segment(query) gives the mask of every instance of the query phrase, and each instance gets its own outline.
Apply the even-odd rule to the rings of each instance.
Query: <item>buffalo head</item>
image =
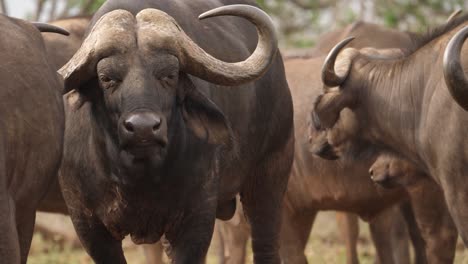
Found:
[[[326,129],[322,129],[319,127],[313,127],[313,125],[321,121],[313,121],[309,130],[309,142],[311,145],[311,152],[319,157],[330,160],[335,160],[343,156],[354,156],[359,148],[359,143],[361,139],[359,136],[359,130],[360,128],[359,123],[353,112],[346,108],[339,113],[339,118],[336,124],[332,128]],[[315,119],[314,115],[310,118]]]
[[[412,185],[416,182],[422,177],[423,173],[419,170],[410,162],[393,154],[387,153],[384,152],[378,156],[376,160],[372,165],[369,170],[370,175],[372,180],[376,183],[384,187],[389,188],[397,186],[401,186],[408,187]]]
[[[256,25],[259,38],[257,48],[251,56],[242,62],[230,63],[221,61],[209,55],[190,39],[172,17],[162,11],[154,9],[146,9],[133,16],[129,11],[117,10],[107,13],[98,20],[74,57],[59,71],[65,79],[65,93],[75,89],[78,96],[78,107],[84,102],[89,101],[100,115],[115,138],[121,152],[126,156],[141,160],[150,157],[162,163],[174,138],[183,136],[182,130],[188,129],[197,137],[211,144],[231,144],[232,135],[228,121],[218,107],[195,86],[189,74],[217,85],[234,86],[244,84],[260,78],[267,70],[277,51],[277,41],[271,20],[263,11],[252,6],[242,5],[233,5],[214,9],[201,15],[200,19],[225,15],[244,17]]]

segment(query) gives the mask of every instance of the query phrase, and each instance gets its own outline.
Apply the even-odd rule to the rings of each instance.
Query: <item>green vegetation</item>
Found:
[[[443,23],[454,10],[468,8],[468,1],[464,0],[337,0],[256,0],[258,4],[272,16],[277,26],[282,46],[298,48],[312,46],[320,34],[343,26],[358,20],[363,20],[399,29],[419,32],[425,31],[430,27]],[[37,2],[35,13],[27,16],[31,19],[35,20],[39,19],[46,20],[73,15],[80,15],[91,14],[97,10],[105,0],[28,0]],[[0,12],[8,9],[8,2],[17,0],[0,0]]]

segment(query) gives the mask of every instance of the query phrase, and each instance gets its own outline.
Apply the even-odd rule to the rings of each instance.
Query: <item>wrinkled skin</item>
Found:
[[[396,190],[377,190],[369,178],[367,173],[370,162],[362,161],[358,163],[337,161],[325,161],[313,155],[310,151],[309,141],[326,143],[326,133],[314,130],[310,139],[308,123],[311,103],[321,91],[321,82],[319,74],[311,74],[319,71],[325,57],[310,58],[292,58],[285,61],[286,72],[289,84],[292,92],[295,112],[295,134],[296,142],[294,163],[284,202],[283,215],[283,222],[281,234],[281,258],[286,263],[306,263],[304,251],[316,214],[321,210],[337,210],[358,214],[365,219],[370,221],[371,231],[381,263],[388,263],[405,262],[405,257],[392,256],[392,252],[400,252],[392,246],[392,240],[388,234],[391,227],[399,225],[393,223],[399,213],[395,211],[392,207],[408,199],[403,188]],[[346,236],[348,255],[347,263],[357,263],[356,243],[358,230],[356,217],[349,214],[338,216],[339,227]],[[227,252],[240,252],[239,255],[230,256],[226,263],[242,263],[231,260],[243,259],[245,245],[237,241],[246,241],[243,231],[237,231],[236,227],[225,223],[222,227],[227,236],[237,235],[230,246],[228,238],[224,243],[227,247],[239,245]],[[359,23],[347,29],[350,34],[362,34],[366,33],[361,27],[368,28],[367,23]],[[376,43],[376,47],[387,48],[394,48],[395,42],[383,42]],[[409,45],[404,40],[399,46]],[[401,34],[400,38],[406,39],[406,34]],[[398,230],[390,234],[397,236]],[[348,186],[359,186],[356,188],[348,188]],[[380,28],[378,32],[386,32]],[[361,45],[368,46],[362,41]]]
[[[55,70],[59,70],[64,64],[70,60],[81,45],[87,28],[92,17],[71,17],[49,22],[52,25],[58,26],[70,32],[70,36],[64,38],[63,36],[52,34],[43,34],[44,42],[48,56],[48,60]],[[58,177],[49,186],[49,190],[44,198],[39,205],[38,210],[46,212],[57,213],[68,215],[68,211],[59,186]],[[162,247],[160,243],[152,245],[145,245],[143,248],[147,263],[150,264],[163,263],[162,258]],[[40,225],[43,223],[36,223],[36,228],[39,228],[45,232],[54,232],[55,230],[46,225]],[[61,85],[59,90],[61,93],[63,88]]]
[[[26,263],[33,232],[35,217],[35,212],[49,185],[57,174],[62,154],[63,131],[64,127],[64,116],[60,88],[63,87],[59,77],[53,68],[48,64],[44,44],[40,32],[29,23],[0,15],[0,45],[3,49],[0,53],[0,59],[4,66],[0,70],[0,99],[0,231],[0,254],[2,263]]]
[[[135,243],[155,243],[164,234],[170,245],[168,252],[174,263],[198,263],[203,260],[211,238],[215,216],[230,218],[234,212],[235,195],[240,192],[243,205],[252,226],[253,248],[256,263],[279,263],[277,234],[279,233],[281,203],[292,161],[293,146],[292,104],[280,55],[276,57],[268,71],[255,82],[225,89],[184,72],[176,57],[162,50],[155,52],[145,48],[149,41],[142,36],[137,48],[126,42],[133,30],[129,29],[123,34],[103,39],[114,55],[120,47],[129,48],[129,52],[104,58],[88,57],[91,66],[81,78],[67,77],[65,81],[74,90],[66,96],[66,125],[64,158],[61,169],[60,182],[67,205],[75,227],[85,248],[96,263],[126,263],[121,248],[121,237],[130,234]],[[94,20],[115,9],[126,9],[135,14],[145,7],[157,8],[170,14],[191,39],[215,57],[227,61],[239,61],[249,56],[257,42],[255,28],[244,20],[233,18],[212,19],[200,22],[193,17],[222,3],[215,1],[131,1],[107,1],[97,13]],[[133,118],[134,109],[144,110],[139,117],[150,118],[157,114],[162,120],[154,145],[144,148],[138,138],[129,137],[130,128],[121,126],[121,120],[139,121]],[[75,59],[94,54],[86,53],[86,40]]]
[[[392,154],[388,153],[382,153],[371,166],[370,171],[373,180],[379,184],[383,184],[385,187],[404,186],[411,194],[411,203],[416,215],[422,215],[428,219],[433,219],[430,223],[421,221],[421,217],[416,219],[423,237],[426,238],[425,242],[428,252],[441,252],[441,254],[428,254],[428,260],[432,263],[449,263],[453,262],[454,256],[453,246],[457,239],[458,234],[451,218],[444,200],[442,191],[436,183],[411,163]],[[423,203],[430,204],[430,206],[422,207]]]
[[[348,106],[359,121],[366,126],[361,129],[360,137],[369,142],[368,146],[388,150],[409,161],[420,171],[429,176],[442,188],[449,211],[466,246],[468,239],[468,227],[463,223],[468,217],[468,196],[463,178],[467,169],[467,156],[465,152],[468,142],[464,136],[468,123],[468,118],[462,107],[457,104],[449,92],[444,79],[442,63],[444,49],[452,36],[467,24],[467,16],[455,19],[441,34],[433,36],[431,41],[419,47],[410,55],[397,58],[386,58],[370,56],[354,49],[343,49],[336,62],[336,71],[343,81],[339,84],[339,88],[328,89],[317,101],[314,108],[315,126],[325,128],[334,128],[341,111]],[[462,50],[462,66],[466,69],[468,65],[467,57],[468,49],[466,45]],[[323,82],[327,83],[332,78],[325,78]],[[353,140],[357,137],[352,137],[348,140]]]
[[[315,131],[309,138],[309,113],[311,109],[310,103],[320,93],[321,83],[319,74],[311,74],[315,69],[319,70],[324,57],[313,57],[308,59],[300,58],[287,59],[285,63],[287,78],[292,92],[295,112],[295,132],[296,144],[295,159],[284,203],[282,237],[281,241],[282,249],[282,258],[289,263],[305,263],[304,249],[316,214],[319,210],[338,210],[357,214],[366,219],[372,219],[370,223],[371,229],[381,263],[393,263],[393,261],[404,261],[404,257],[400,258],[391,256],[392,249],[390,240],[386,232],[392,224],[388,216],[399,214],[393,210],[384,210],[405,199],[402,189],[380,192],[374,188],[367,175],[366,164],[362,162],[356,166],[351,163],[341,162],[324,161],[312,154],[309,143],[311,139],[317,143],[321,141],[325,142],[326,133]],[[397,48],[410,44],[408,34],[398,32],[364,22],[357,22],[336,33],[324,37],[312,54],[319,54],[330,49],[343,36],[358,36],[363,38],[362,42],[355,43],[356,47]],[[355,244],[357,233],[356,219],[350,215],[338,217],[342,233],[347,234],[348,263],[357,263]],[[370,39],[365,37],[370,32],[379,38]],[[360,188],[350,189],[344,186],[355,185]],[[386,38],[391,39],[386,41],[380,41]],[[311,85],[316,89],[310,89]],[[380,213],[385,211],[389,213]]]
[[[296,139],[295,158],[284,202],[283,219],[283,226],[281,236],[281,250],[283,259],[288,263],[305,263],[304,249],[316,214],[321,210],[330,210],[345,211],[356,214],[373,224],[372,219],[378,219],[378,215],[387,209],[397,204],[405,199],[405,192],[402,188],[395,190],[377,190],[370,180],[367,173],[370,163],[366,162],[326,161],[312,154],[309,143],[311,137],[315,143],[326,134],[319,131],[311,131],[315,134],[310,135],[309,116],[311,108],[310,102],[321,93],[320,78],[319,74],[311,74],[311,69],[319,68],[323,61],[323,57],[305,59],[301,58],[290,59],[286,61],[286,73],[293,97],[295,112],[295,135]],[[376,245],[381,263],[394,263],[389,241]],[[353,260],[349,260],[351,264]]]
[[[444,201],[442,192],[438,186],[411,163],[392,154],[379,152],[377,146],[369,146],[368,142],[359,137],[362,133],[360,123],[349,109],[344,109],[340,114],[339,120],[333,129],[328,130],[322,141],[313,141],[312,148],[317,149],[317,145],[326,146],[327,152],[319,154],[327,159],[345,158],[351,161],[356,157],[364,155],[375,161],[370,167],[369,172],[373,180],[385,187],[399,189],[403,187],[410,197],[410,205],[403,205],[403,213],[407,219],[414,212],[415,224],[410,224],[411,220],[407,222],[414,246],[425,251],[425,255],[420,255],[421,263],[452,263],[454,258],[456,242],[458,233],[454,226]],[[421,241],[420,244],[414,241]]]
[[[92,17],[72,17],[49,22],[49,24],[58,26],[70,32],[70,35],[66,38],[62,36],[54,34],[49,34],[47,33],[43,34],[44,42],[47,53],[47,58],[52,67],[56,70],[58,70],[70,60],[81,45],[87,27]],[[62,195],[57,177],[50,185],[49,190],[39,206],[38,210],[46,212],[68,214],[68,211]],[[63,92],[63,86],[59,86],[59,91]]]
[[[287,263],[306,263],[304,252],[305,247],[316,213],[320,210],[340,210],[359,214],[367,219],[373,218],[370,224],[379,257],[383,263],[392,263],[399,261],[405,261],[405,257],[392,256],[391,252],[401,252],[405,250],[394,250],[390,239],[388,233],[393,222],[390,218],[400,214],[393,209],[385,210],[405,199],[404,191],[386,191],[382,194],[376,190],[367,175],[367,169],[370,164],[360,167],[354,166],[350,163],[335,169],[337,162],[326,162],[310,154],[307,121],[311,107],[309,102],[319,94],[321,85],[319,75],[310,75],[310,68],[319,68],[324,58],[296,58],[286,60],[286,72],[293,95],[293,101],[295,105],[296,159],[288,186],[283,214],[283,223],[281,237],[281,257]],[[348,255],[348,263],[357,263],[356,243],[358,230],[356,217],[350,214],[338,216],[340,231],[346,236]],[[369,27],[367,23],[357,23],[346,29],[349,34],[363,34]],[[394,42],[377,42],[376,47],[396,47]],[[226,223],[224,230],[234,230],[229,233],[240,234],[246,233],[241,231],[236,232],[234,228]],[[327,134],[316,131],[313,138],[317,140]],[[360,189],[349,189],[344,187],[356,183],[360,185]],[[310,83],[316,83],[317,90],[309,90]],[[407,39],[405,34],[400,34],[399,39]],[[385,29],[379,28],[378,32],[382,35]],[[398,231],[390,233],[397,237]],[[400,46],[410,44],[403,41]],[[237,240],[247,240],[242,236]],[[324,47],[326,43],[317,45]],[[334,43],[328,44],[330,49]],[[231,257],[232,260],[240,257]],[[236,253],[240,248],[235,248]],[[242,244],[237,242],[233,244]]]

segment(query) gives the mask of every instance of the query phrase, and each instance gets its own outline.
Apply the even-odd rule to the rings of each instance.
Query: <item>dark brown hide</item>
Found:
[[[10,18],[0,15],[0,45],[2,49],[0,56],[2,63],[0,70],[0,218],[0,254],[2,263],[26,263],[34,227],[35,213],[39,203],[44,196],[50,184],[57,174],[61,158],[64,123],[64,116],[60,88],[63,86],[59,76],[48,62],[42,37],[38,30],[28,22]]]
[[[119,20],[118,26],[125,25],[126,31],[119,33],[115,23],[98,19],[111,10],[124,9],[135,15],[145,8],[158,8],[173,17],[181,29],[168,24],[175,31],[182,29],[196,44],[216,58],[229,62],[245,60],[254,49],[257,41],[255,28],[244,20],[231,17],[211,18],[201,22],[196,18],[200,13],[222,5],[223,1],[107,1],[96,15],[93,24],[106,24],[112,30],[94,34],[90,29],[89,42],[84,44],[75,57],[76,66],[71,63],[63,70],[70,84],[80,84],[66,98],[67,119],[64,161],[62,167],[61,186],[76,229],[86,249],[96,262],[125,263],[120,244],[122,236],[130,234],[136,243],[156,242],[163,233],[170,243],[170,254],[175,263],[198,263],[203,259],[211,237],[217,207],[230,203],[237,193],[241,193],[243,204],[252,225],[254,259],[258,262],[279,263],[277,235],[279,231],[281,203],[292,161],[293,143],[292,103],[280,55],[276,56],[265,75],[252,83],[226,88],[190,75],[192,69],[168,50],[153,50],[145,44],[160,45],[162,30],[155,30],[159,24],[141,15],[136,20],[123,11],[127,24]],[[167,152],[150,157],[151,161],[140,166],[126,157],[148,157],[147,153],[120,149],[121,138],[131,133],[116,133],[122,113],[142,106],[164,118],[164,127],[167,131]],[[102,75],[104,70],[123,64],[124,77],[118,89],[112,79]],[[130,21],[146,21],[151,24],[143,28],[145,34],[138,35],[138,46],[125,46],[135,41],[135,23]],[[124,59],[111,55],[120,52],[119,47],[130,48],[127,53],[119,53]],[[102,60],[100,52],[103,46],[110,47]],[[126,92],[115,100],[110,91],[115,95]],[[222,149],[215,145],[221,142],[225,145]],[[94,51],[93,40],[99,44]],[[158,80],[158,74],[167,74]],[[173,71],[171,76],[164,69]]]
[[[468,25],[468,15],[453,19],[450,23],[431,32],[416,42],[406,56],[397,58],[385,58],[368,55],[354,49],[344,49],[336,61],[337,68],[347,68],[349,73],[339,88],[327,89],[315,105],[314,114],[321,123],[330,128],[336,124],[332,121],[345,107],[350,107],[361,124],[359,137],[353,137],[347,140],[364,139],[368,142],[367,146],[388,150],[409,161],[425,174],[430,176],[442,188],[450,213],[466,245],[468,240],[468,228],[464,223],[468,215],[468,196],[466,191],[468,187],[463,179],[468,166],[466,150],[468,145],[465,134],[468,123],[466,112],[454,101],[445,82],[443,72],[443,52],[449,40],[460,30]],[[467,55],[468,49],[465,45],[461,51],[461,66],[466,69],[468,65]]]
[[[54,34],[43,34],[44,41],[47,53],[47,58],[52,67],[56,70],[58,70],[71,58],[81,45],[86,29],[92,17],[71,17],[49,22],[52,25],[58,26],[70,32],[70,36],[66,37]],[[66,214],[68,214],[68,212],[59,187],[58,178],[54,181],[53,181],[47,194],[41,202],[39,210],[47,212]],[[63,92],[63,86],[60,86],[60,92]]]
[[[285,61],[286,73],[293,97],[295,129],[295,160],[291,174],[284,202],[283,215],[283,223],[281,235],[281,258],[287,263],[306,263],[304,251],[316,213],[321,210],[337,210],[357,214],[369,221],[379,257],[382,263],[392,263],[403,260],[394,258],[391,253],[393,249],[390,245],[389,227],[391,223],[389,215],[399,214],[390,208],[409,198],[403,188],[395,190],[380,190],[375,188],[367,173],[371,161],[350,162],[342,161],[325,161],[313,155],[310,151],[309,140],[317,142],[325,133],[313,130],[312,139],[309,139],[310,120],[309,115],[312,106],[311,102],[320,94],[322,86],[320,76],[320,68],[324,60],[324,56],[315,58],[292,58]],[[344,233],[348,232],[348,240],[352,243],[355,227],[349,217],[343,226]],[[368,34],[361,27],[367,28],[367,23],[358,23],[350,28],[350,34]],[[411,44],[404,41],[397,45],[393,42],[380,41],[375,44],[382,48],[392,48]],[[351,257],[354,250],[350,250],[348,263],[356,263],[356,258]],[[400,33],[399,39],[408,39],[404,33]],[[385,32],[386,28],[379,28],[378,32]],[[239,249],[229,249],[239,253]],[[360,42],[365,46],[371,45]],[[225,229],[231,229],[226,225]]]

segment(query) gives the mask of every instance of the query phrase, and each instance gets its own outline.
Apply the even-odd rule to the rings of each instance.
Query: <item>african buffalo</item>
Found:
[[[330,53],[324,64],[322,78],[325,85],[324,93],[316,100],[312,114],[314,125],[319,129],[327,128],[333,130],[343,109],[349,108],[360,122],[359,137],[367,142],[366,146],[380,151],[395,153],[399,158],[409,162],[425,175],[429,175],[441,187],[451,215],[465,244],[468,245],[468,226],[462,223],[468,218],[468,189],[463,178],[468,168],[468,156],[465,150],[468,145],[465,135],[468,125],[468,116],[462,107],[466,107],[466,79],[462,69],[467,67],[468,61],[466,56],[460,56],[463,40],[468,36],[468,15],[454,19],[446,25],[439,27],[420,38],[414,40],[414,44],[403,54],[373,54],[352,48],[342,50],[351,39],[339,43]],[[463,55],[468,54],[468,48],[464,48]],[[347,137],[352,140],[357,137]]]
[[[388,209],[408,198],[402,188],[391,190],[377,190],[369,178],[367,172],[370,165],[364,158],[362,162],[327,161],[313,155],[310,148],[309,127],[307,122],[311,108],[310,102],[321,93],[320,74],[310,74],[314,68],[319,69],[323,63],[324,57],[316,58],[299,58],[287,59],[285,63],[286,73],[293,97],[295,129],[295,151],[294,162],[287,190],[284,198],[283,215],[283,223],[281,237],[281,256],[288,263],[306,263],[304,252],[316,213],[321,210],[331,210],[344,211],[357,214],[370,223],[371,231],[375,242],[380,263],[394,263],[391,246],[378,232],[382,232],[382,227],[388,231],[390,222],[386,221],[390,213],[381,214]],[[312,136],[317,142],[323,133],[316,130]],[[349,259],[349,263],[356,263],[358,259]]]
[[[48,24],[56,26],[66,30],[71,34],[66,38],[58,35],[50,34],[43,34],[43,37],[48,60],[50,65],[57,71],[70,60],[81,45],[85,32],[92,17],[70,17],[48,22]],[[46,195],[39,205],[38,210],[46,212],[68,214],[68,210],[65,204],[58,181],[58,175],[53,182],[49,185],[49,189]],[[58,88],[62,93],[63,89],[63,85]]]
[[[87,28],[92,17],[88,16],[79,16],[75,17],[70,17],[48,22],[48,24],[54,25],[62,28],[68,31],[70,34],[66,39],[57,35],[47,34],[43,35],[45,45],[48,56],[49,63],[53,65],[54,69],[58,70],[70,60],[81,45]],[[50,185],[49,189],[46,195],[39,205],[38,210],[43,212],[58,213],[68,215],[68,211],[60,189],[57,177]],[[60,235],[65,237],[65,239],[72,243],[77,244],[78,239],[75,232],[65,232],[59,227],[51,226],[43,221],[36,221],[36,230],[40,230],[43,235],[54,236]],[[160,243],[150,245],[146,245],[143,247],[147,263],[150,264],[156,264],[163,263],[162,258],[162,247]]]
[[[279,263],[278,238],[282,200],[291,167],[294,144],[293,133],[292,102],[285,76],[281,56],[277,55],[277,43],[272,23],[268,16],[249,1],[244,1],[245,5],[226,6],[204,13],[201,18],[228,15],[243,17],[257,25],[258,37],[253,27],[240,18],[216,18],[200,23],[196,18],[201,12],[224,5],[222,1],[111,1],[106,2],[97,12],[84,42],[75,55],[60,71],[65,80],[65,92],[71,91],[65,98],[66,120],[64,154],[60,176],[60,185],[76,230],[86,250],[96,263],[126,263],[121,248],[121,239],[129,233],[136,244],[157,242],[163,234],[170,244],[169,254],[175,263],[199,263],[204,259],[212,234],[215,216],[228,220],[235,211],[235,194],[241,193],[243,205],[252,226],[253,248],[256,263]]]
[[[392,246],[389,235],[400,230],[392,230],[396,212],[392,207],[408,200],[408,196],[403,188],[392,190],[377,190],[369,178],[367,172],[371,162],[364,159],[359,162],[353,162],[325,161],[313,155],[309,145],[308,122],[311,106],[310,102],[321,93],[321,83],[320,74],[310,74],[319,71],[325,57],[313,57],[289,57],[285,61],[286,74],[292,93],[294,106],[295,136],[295,159],[284,201],[282,230],[280,238],[280,248],[282,260],[286,263],[307,263],[304,251],[316,214],[321,210],[339,210],[358,214],[370,222],[371,231],[380,263],[395,263],[403,260],[393,255],[396,250]],[[246,237],[246,225],[236,220],[234,225],[232,222],[219,227],[227,238],[225,244],[232,243],[227,248],[229,258],[225,263],[243,263]],[[341,225],[344,233],[348,232],[348,263],[358,263],[355,249],[357,238],[357,219]],[[400,38],[409,40],[398,43],[381,41],[374,44],[370,39],[367,43],[359,42],[363,47],[372,46],[380,48],[401,47],[410,45],[409,37],[405,38],[406,33],[400,33]],[[367,23],[362,22],[354,25],[348,33],[359,35],[373,33],[361,30],[361,27],[369,28]],[[317,143],[324,134],[319,131],[314,131],[313,139]],[[424,249],[418,251],[418,263],[423,262]],[[384,39],[385,28],[381,27],[377,33]],[[348,186],[357,186],[352,189]]]
[[[0,96],[1,100],[0,108],[0,258],[2,263],[26,263],[33,233],[36,208],[44,195],[49,184],[57,174],[62,154],[64,121],[64,116],[60,88],[62,84],[59,76],[47,61],[46,53],[43,40],[39,31],[67,34],[64,30],[50,25],[37,23],[35,27],[28,22],[0,15],[0,44],[2,48],[0,55],[2,66],[0,70]]]
[[[293,96],[295,128],[295,159],[284,201],[283,214],[283,226],[281,236],[281,256],[288,263],[305,263],[304,250],[316,213],[321,210],[336,210],[359,214],[368,220],[372,218],[370,225],[372,236],[376,246],[376,250],[381,263],[391,263],[401,261],[401,257],[393,254],[392,246],[388,237],[393,220],[398,221],[398,212],[392,209],[384,210],[407,199],[402,190],[395,190],[379,192],[373,185],[367,175],[367,169],[369,165],[364,162],[358,165],[334,162],[324,161],[312,155],[309,144],[307,120],[311,109],[310,101],[320,93],[321,83],[320,75],[310,75],[314,68],[318,71],[323,63],[324,57],[312,55],[308,58],[287,58],[285,62],[286,74]],[[399,32],[369,23],[359,21],[348,26],[343,30],[339,30],[340,34],[335,34],[335,39],[326,36],[317,46],[317,51],[310,54],[321,54],[321,50],[329,50],[342,36],[351,35],[362,37],[362,41],[355,43],[356,47],[395,48],[401,48],[410,44],[410,34]],[[342,233],[349,233],[347,243],[348,263],[358,263],[355,247],[357,239],[357,220],[349,215],[345,217],[338,217]],[[360,188],[350,189],[346,187],[351,184],[356,184]],[[316,141],[323,133],[317,132],[314,136]],[[394,230],[396,238],[401,230]],[[422,255],[421,250],[417,250],[418,256]],[[310,86],[317,88],[310,91]],[[375,36],[372,40],[369,35]],[[419,249],[420,245],[414,245]]]

